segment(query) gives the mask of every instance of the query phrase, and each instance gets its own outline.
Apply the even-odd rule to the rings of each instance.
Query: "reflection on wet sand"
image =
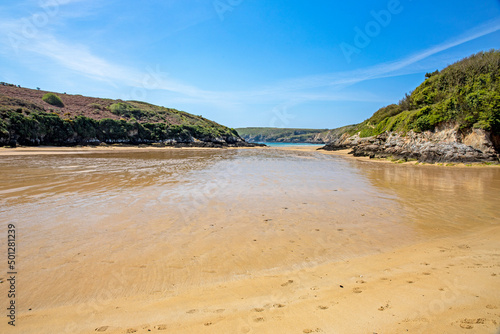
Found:
[[[59,310],[72,305],[76,313],[68,316],[79,331],[65,329],[60,332],[86,332],[82,318],[93,324],[101,321],[96,313],[112,310],[135,301],[137,305],[187,296],[198,288],[231,284],[265,276],[274,277],[295,270],[310,270],[326,263],[346,263],[360,257],[386,252],[474,225],[485,225],[499,220],[495,197],[499,189],[500,175],[498,170],[433,169],[357,162],[319,153],[272,149],[256,150],[172,150],[117,152],[102,154],[84,154],[5,156],[0,160],[0,212],[2,221],[15,223],[23,246],[18,258],[23,267],[19,311],[26,332],[49,333],[52,329],[43,325],[46,314],[67,314]],[[30,322],[30,308],[40,313],[37,322]],[[188,307],[179,301],[177,307]]]
[[[2,171],[2,177],[0,187],[0,194],[4,197],[19,200],[19,196],[28,199],[41,195],[46,196],[79,192],[83,193],[116,191],[131,188],[144,187],[177,181],[179,177],[194,169],[202,169],[221,158],[221,153],[213,150],[187,151],[166,150],[161,152],[111,152],[107,154],[91,154],[79,155],[75,154],[37,156],[24,156],[2,157],[0,164]]]
[[[441,230],[446,233],[454,231],[462,231],[470,228],[498,223],[500,214],[496,200],[500,191],[500,168],[458,168],[422,167],[409,165],[401,166],[387,164],[363,163],[358,164],[359,168],[369,179],[372,184],[384,191],[391,191],[405,207],[411,220],[418,224],[419,228],[426,229]]]

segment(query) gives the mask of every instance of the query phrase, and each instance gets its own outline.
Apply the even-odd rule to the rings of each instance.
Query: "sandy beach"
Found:
[[[0,324],[1,333],[405,333],[497,333],[500,327],[500,215],[497,204],[500,187],[499,168],[425,168],[408,164],[378,163],[365,158],[345,158],[346,152],[315,152],[313,148],[224,150],[99,148],[95,149],[0,149],[2,173],[0,191],[1,225],[16,224],[18,237],[19,257],[18,305],[15,329],[4,320]],[[1,274],[0,294],[7,295],[6,274]]]
[[[24,333],[57,332],[90,333],[94,331],[110,333],[147,333],[151,331],[186,333],[365,333],[373,332],[388,333],[456,333],[466,329],[468,333],[494,333],[498,327],[500,315],[499,280],[500,272],[498,247],[499,227],[482,231],[410,246],[381,254],[291,271],[251,275],[251,277],[194,287],[167,298],[161,290],[155,294],[137,297],[115,297],[111,300],[97,299],[89,304],[76,304],[72,308],[62,307],[25,313],[19,320]],[[119,280],[111,275],[100,279]]]

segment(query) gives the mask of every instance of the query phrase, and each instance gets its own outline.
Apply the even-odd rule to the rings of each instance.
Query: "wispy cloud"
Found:
[[[224,93],[224,98],[237,98],[241,101],[281,100],[292,99],[306,101],[310,100],[331,101],[335,101],[353,99],[360,101],[367,100],[361,96],[366,96],[366,94],[344,94],[333,93],[347,87],[359,83],[370,80],[392,77],[422,72],[421,67],[414,65],[437,54],[455,47],[496,32],[500,30],[500,19],[495,19],[474,28],[455,38],[438,45],[433,46],[429,48],[399,60],[379,64],[369,67],[350,71],[330,73],[323,75],[310,76],[288,80],[256,90],[227,93]],[[310,92],[317,89],[328,90],[328,93]],[[435,67],[441,67],[448,64],[436,64]],[[218,95],[214,91],[211,95]]]
[[[87,1],[89,0],[46,0],[44,1],[40,1],[39,3],[40,7],[61,6],[79,2]]]
[[[289,100],[298,101],[336,101],[352,99],[358,101],[369,98],[378,99],[367,94],[347,94],[338,92],[343,88],[369,80],[404,75],[421,70],[412,65],[444,51],[500,30],[500,19],[496,19],[470,30],[454,39],[427,49],[399,60],[388,62],[365,68],[349,71],[297,78],[280,82],[257,89],[242,91],[215,91],[205,90],[182,82],[162,73],[160,69],[155,69],[152,74],[150,69],[141,70],[116,64],[96,55],[87,46],[70,42],[65,42],[46,31],[39,29],[30,32],[29,36],[21,36],[16,46],[22,54],[37,55],[52,60],[62,68],[96,80],[107,82],[112,85],[126,86],[144,89],[154,89],[174,93],[179,100],[205,104],[222,105],[247,104],[267,102],[278,103]],[[18,34],[24,30],[26,19],[14,20],[3,18],[0,22],[0,30],[7,33],[0,35],[0,43],[3,49],[12,47],[12,34]],[[52,4],[64,5],[85,0],[48,0],[43,3],[48,6]],[[150,84],[153,79],[155,84]]]
[[[262,94],[277,93],[284,91],[294,91],[328,86],[332,87],[341,88],[364,81],[406,74],[416,73],[410,67],[418,62],[444,51],[495,32],[500,31],[500,19],[496,19],[476,27],[459,36],[454,39],[432,47],[402,59],[352,71],[332,73],[324,75],[312,76],[286,81],[262,91]]]

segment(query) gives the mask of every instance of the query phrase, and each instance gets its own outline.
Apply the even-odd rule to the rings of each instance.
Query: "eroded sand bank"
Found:
[[[398,333],[402,332],[421,333],[493,333],[500,325],[500,221],[497,200],[500,189],[500,176],[497,169],[450,169],[382,164],[330,156],[314,152],[266,149],[262,150],[171,150],[167,152],[117,152],[84,156],[68,151],[68,156],[12,156],[2,160],[0,191],[2,223],[16,223],[19,238],[19,304],[16,330],[8,327],[5,320],[0,323],[0,331],[20,333],[169,333]],[[6,284],[0,284],[1,294],[6,295]]]

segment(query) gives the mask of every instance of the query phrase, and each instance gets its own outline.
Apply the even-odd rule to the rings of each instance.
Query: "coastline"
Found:
[[[248,149],[259,148],[257,147],[188,147],[190,146],[182,147],[176,147],[170,146],[160,147],[146,146],[148,147],[130,146],[116,146],[110,145],[106,146],[91,146],[69,147],[47,146],[40,146],[34,147],[22,146],[14,148],[10,148],[0,147],[0,156],[29,155],[50,155],[77,154],[104,153],[117,152],[143,152],[169,150],[221,150]]]
[[[252,149],[268,149],[287,150],[309,152],[317,152],[328,155],[335,156],[358,161],[380,163],[429,167],[444,167],[467,168],[500,168],[500,164],[492,164],[481,162],[467,163],[420,163],[415,161],[392,160],[389,158],[372,158],[365,156],[360,156],[356,157],[349,153],[352,149],[348,149],[333,151],[319,150],[314,146],[286,146],[264,147],[255,146],[255,147],[192,147],[176,147],[172,146],[158,147],[150,146],[144,147],[136,146],[114,145],[106,146],[86,146],[70,147],[48,146],[39,146],[35,147],[23,146],[12,148],[0,147],[0,156],[33,155],[47,155],[84,154],[97,153],[101,154],[113,152],[143,152],[167,150],[229,150]]]
[[[334,151],[320,150],[314,147],[302,146],[298,146],[294,147],[279,147],[275,149],[290,150],[309,152],[317,152],[328,155],[335,156],[358,161],[378,163],[393,164],[409,166],[436,167],[443,167],[482,168],[500,168],[500,164],[489,164],[482,162],[476,162],[468,164],[462,163],[419,163],[418,161],[414,161],[392,160],[388,158],[371,158],[367,156],[355,156],[348,153],[352,151],[351,149],[346,149]]]

